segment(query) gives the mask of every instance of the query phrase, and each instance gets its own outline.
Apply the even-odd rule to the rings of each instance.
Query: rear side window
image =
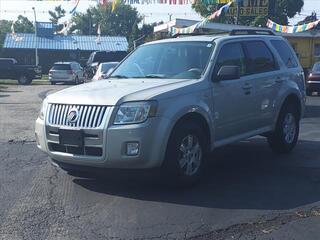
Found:
[[[69,64],[55,64],[52,69],[53,70],[71,70],[71,65]]]
[[[227,65],[239,66],[241,75],[244,75],[246,71],[245,62],[245,57],[241,43],[228,43],[230,44],[226,44],[222,47],[220,52],[218,56],[217,63],[216,62],[214,73],[218,75],[218,72],[222,66],[229,66]]]
[[[246,73],[247,75],[273,71],[277,70],[277,67],[272,53],[265,43],[262,41],[249,41],[244,43],[244,47],[246,52],[247,62],[247,71]]]
[[[273,46],[278,52],[281,58],[285,65],[289,68],[294,68],[298,67],[298,64],[293,54],[288,45],[288,44],[281,40],[271,40],[271,42]]]

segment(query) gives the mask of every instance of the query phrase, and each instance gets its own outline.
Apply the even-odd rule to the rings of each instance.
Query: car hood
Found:
[[[95,82],[88,83],[65,89],[48,96],[48,102],[51,103],[72,104],[89,105],[107,105],[111,106],[119,104],[122,102],[126,101],[147,100],[155,96],[160,93],[182,87],[190,84],[197,80],[175,79],[117,79],[113,80],[107,79],[109,80],[102,80]]]

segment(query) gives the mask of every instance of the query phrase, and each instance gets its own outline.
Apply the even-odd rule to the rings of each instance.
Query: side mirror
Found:
[[[225,65],[227,66],[222,66],[219,70],[215,78],[216,81],[229,80],[241,79],[240,78],[240,68],[239,66],[231,65]]]

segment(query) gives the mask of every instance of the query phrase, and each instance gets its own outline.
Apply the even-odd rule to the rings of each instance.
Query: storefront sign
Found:
[[[269,0],[244,0],[237,3],[235,4],[231,7],[226,15],[229,16],[236,16],[238,7],[237,4],[240,4],[240,16],[267,16],[269,11]]]

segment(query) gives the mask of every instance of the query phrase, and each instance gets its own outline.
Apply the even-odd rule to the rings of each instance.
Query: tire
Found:
[[[299,127],[300,122],[300,118],[299,113],[296,108],[294,104],[288,103],[282,107],[281,111],[278,118],[275,131],[268,136],[268,142],[272,150],[276,153],[282,154],[289,153],[293,150],[297,143],[299,134],[300,126]]]
[[[33,80],[29,78],[29,77],[25,75],[21,75],[20,77],[19,75],[18,81],[20,85],[30,85],[32,81]]]
[[[204,132],[202,128],[198,125],[193,122],[189,121],[178,125],[173,131],[168,142],[164,163],[162,167],[167,180],[169,180],[168,184],[175,186],[189,186],[194,184],[199,181],[204,169],[205,163],[205,156],[207,151],[207,147]]]
[[[76,77],[74,83],[76,85],[80,84],[79,83],[79,79],[80,78]]]

